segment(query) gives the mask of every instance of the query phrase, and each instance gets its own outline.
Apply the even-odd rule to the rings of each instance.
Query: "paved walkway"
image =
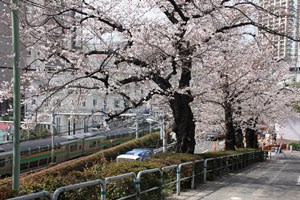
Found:
[[[188,200],[199,200],[197,199],[206,200],[300,200],[300,152],[293,151],[295,152],[285,152],[287,159],[281,153],[278,159],[276,161],[274,154],[273,157],[275,160],[269,160],[265,162],[258,163],[251,166],[236,174],[232,174],[219,178],[215,181],[210,181],[204,184],[199,185],[195,190],[190,190],[181,192],[180,196],[174,195],[166,199],[171,200],[181,199]]]

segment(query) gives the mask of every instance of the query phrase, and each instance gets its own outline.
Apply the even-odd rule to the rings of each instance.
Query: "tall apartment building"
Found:
[[[260,22],[270,28],[280,32],[286,32],[291,36],[295,38],[299,38],[299,25],[300,17],[299,19],[300,9],[300,0],[259,0],[260,5],[268,10],[275,11],[276,14],[283,15],[282,17],[277,17],[271,14],[264,14],[260,16]],[[293,81],[300,81],[300,68],[299,45],[298,43],[286,37],[282,36],[273,35],[270,39],[272,40],[274,48],[274,54],[275,58],[279,59],[283,58],[287,59],[293,63],[294,67],[290,67],[289,74],[291,78],[292,76]]]

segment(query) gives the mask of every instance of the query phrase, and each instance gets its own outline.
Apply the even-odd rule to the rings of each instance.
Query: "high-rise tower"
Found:
[[[261,6],[267,10],[272,11],[266,15],[265,13],[260,16],[260,23],[274,31],[281,33],[286,33],[290,36],[294,38],[299,38],[299,16],[300,10],[299,6],[300,0],[259,0]],[[300,59],[298,55],[300,51],[299,50],[299,44],[293,40],[283,36],[284,35],[270,35],[269,38],[273,45],[274,49],[274,54],[275,58],[279,59],[283,58],[293,62],[294,67],[290,68],[290,72],[294,74],[295,82],[300,80],[299,74],[300,64]]]

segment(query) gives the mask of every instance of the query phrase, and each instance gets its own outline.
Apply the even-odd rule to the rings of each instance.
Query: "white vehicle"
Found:
[[[116,159],[117,162],[124,161],[139,161],[140,160],[140,156],[132,155],[131,155],[121,154],[123,155],[119,155]]]
[[[117,162],[122,160],[133,161],[137,161],[135,160],[141,161],[145,161],[149,159],[153,154],[153,151],[149,149],[134,149],[130,151],[129,151],[124,154],[118,156],[116,160]]]

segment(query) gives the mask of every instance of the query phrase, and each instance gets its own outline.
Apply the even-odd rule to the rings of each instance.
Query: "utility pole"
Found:
[[[12,189],[18,191],[19,191],[20,187],[20,77],[19,60],[20,56],[19,43],[19,2],[18,0],[11,0],[12,8],[11,6],[12,28],[12,33],[13,67],[13,88],[14,92],[13,101],[13,108],[14,124],[13,147],[13,167],[12,176],[13,174]]]

